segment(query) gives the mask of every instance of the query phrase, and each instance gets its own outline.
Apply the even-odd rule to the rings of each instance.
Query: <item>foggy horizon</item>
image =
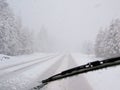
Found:
[[[108,25],[109,25],[112,20],[116,18],[119,18],[120,14],[118,11],[120,8],[119,3],[120,1],[118,0],[105,0],[107,1],[101,0],[90,0],[92,1],[86,0],[41,0],[11,0],[6,0],[9,2],[10,6],[13,10],[16,16],[20,17],[24,26],[37,33],[41,28],[43,26],[45,27],[48,33],[48,38],[50,38],[54,44],[52,47],[53,51],[68,51],[74,52],[72,51],[79,52],[80,52],[82,47],[83,47],[83,43],[87,42],[91,42],[94,43],[95,38],[98,32],[102,27],[104,28]]]

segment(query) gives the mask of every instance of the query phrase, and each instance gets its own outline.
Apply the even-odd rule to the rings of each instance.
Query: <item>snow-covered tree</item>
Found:
[[[117,19],[113,21],[112,22],[108,28],[103,31],[100,31],[98,35],[97,36],[95,48],[96,55],[100,57],[115,57],[120,56],[120,20],[118,19]]]
[[[24,50],[24,53],[26,53],[28,52],[28,48],[30,52],[31,49],[29,48],[28,47],[30,44],[29,32],[27,32],[24,30],[22,30],[22,26],[20,21],[19,23],[19,20],[17,20],[9,6],[6,2],[5,0],[0,0],[0,53],[10,55],[18,55],[23,54],[23,51],[21,54],[21,50]],[[26,48],[27,47],[27,50]]]
[[[33,43],[33,36],[31,32],[30,34],[30,31],[26,28],[21,28],[19,34],[19,41],[21,44],[20,48],[19,46],[19,50],[18,54],[28,54],[34,52]]]
[[[104,52],[103,54],[105,45],[106,39],[105,41],[106,37],[106,34],[108,34],[104,32],[106,31],[101,30],[100,31],[97,36],[95,46],[95,52],[96,56],[102,57],[103,55],[104,57]]]
[[[16,44],[18,36],[17,38],[16,28],[17,30],[16,23],[16,22],[13,14],[8,5],[4,0],[0,0],[0,53],[9,54],[11,54],[11,50],[14,52],[12,53],[16,53],[14,49],[15,48],[19,47],[18,46],[18,44]]]

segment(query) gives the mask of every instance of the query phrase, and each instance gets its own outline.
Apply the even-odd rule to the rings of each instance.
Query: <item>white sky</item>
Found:
[[[76,50],[81,46],[81,43],[87,40],[88,41],[93,41],[95,38],[96,34],[99,30],[102,27],[106,27],[107,24],[108,26],[112,19],[119,18],[120,16],[120,0],[8,0],[16,15],[21,17],[23,22],[25,26],[29,27],[29,28],[34,30],[34,32],[40,30],[41,26],[44,25],[47,29],[50,35],[54,40],[58,44],[54,47],[59,48],[60,45],[62,49],[66,47]]]

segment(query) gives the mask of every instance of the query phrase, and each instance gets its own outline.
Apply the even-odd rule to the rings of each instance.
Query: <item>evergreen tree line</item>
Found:
[[[47,35],[45,31],[46,30],[41,30],[40,34],[41,32],[42,34],[37,36],[37,38],[34,37],[33,33],[29,32],[31,31],[27,29],[22,26],[20,19],[16,18],[14,14],[10,8],[8,4],[5,0],[0,0],[0,54],[10,55],[12,56],[19,55],[28,54],[32,53],[36,51],[40,52],[44,52],[46,50],[44,49],[39,49],[42,48],[46,48],[44,44],[43,46],[41,43],[42,43],[46,44],[46,41],[43,40],[44,37],[45,39],[45,34]],[[41,47],[40,44],[42,45]],[[42,35],[43,33],[43,37]],[[40,37],[41,39],[39,39]]]
[[[112,21],[110,25],[106,28],[102,30],[101,29],[97,36],[96,40],[95,49],[95,53],[97,57],[106,57],[104,58],[116,57],[120,56],[120,19],[116,19]]]

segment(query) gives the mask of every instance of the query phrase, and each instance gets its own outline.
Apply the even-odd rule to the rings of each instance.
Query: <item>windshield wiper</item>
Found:
[[[120,57],[114,57],[116,58],[111,58],[103,60],[90,62],[84,65],[78,66],[64,71],[58,74],[52,76],[44,80],[42,80],[41,84],[38,86],[33,88],[35,89],[39,89],[43,87],[49,83],[53,81],[58,80],[69,77],[80,74],[92,71],[102,69],[108,67],[110,67],[115,66],[120,64]]]

